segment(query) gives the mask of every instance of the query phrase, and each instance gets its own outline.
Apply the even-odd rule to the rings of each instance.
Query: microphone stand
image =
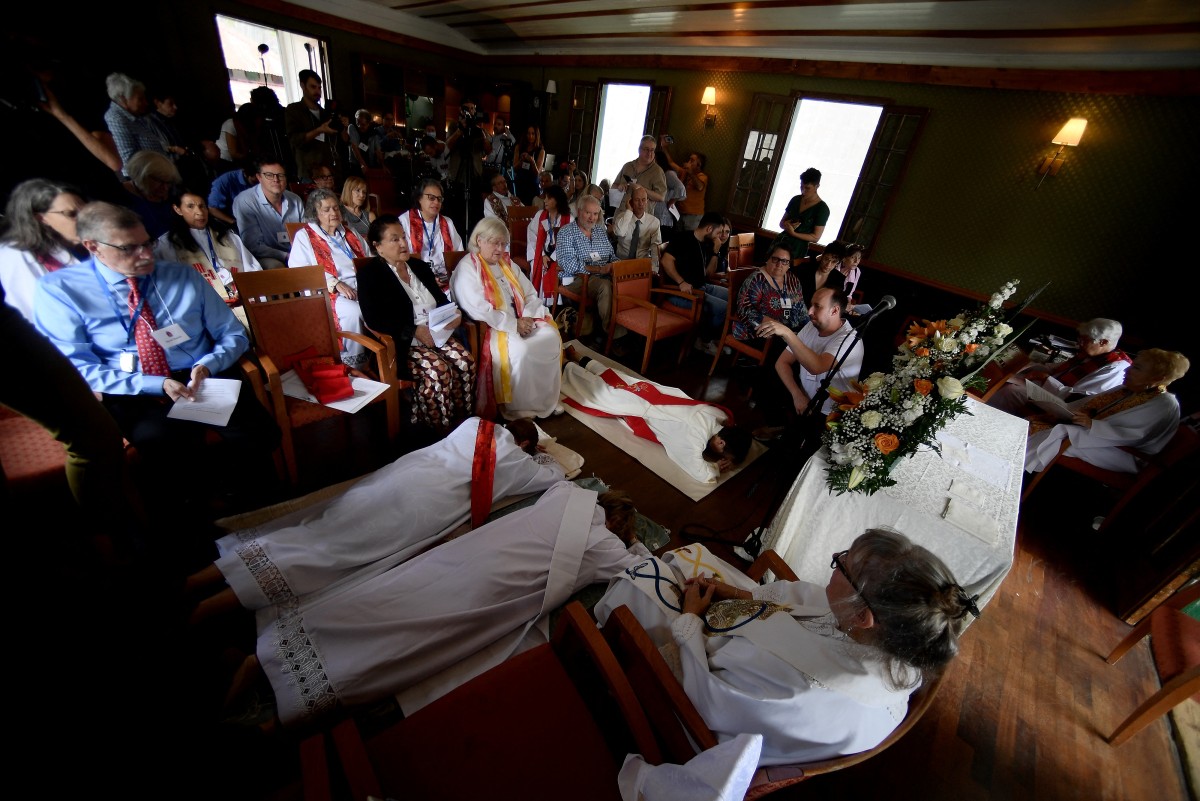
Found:
[[[821,421],[824,417],[821,409],[829,395],[828,388],[846,360],[861,340],[862,332],[883,312],[895,306],[871,312],[854,326],[849,348],[839,348],[839,357],[823,377],[817,390],[811,398],[805,412],[785,435],[785,439],[802,436],[796,448],[782,447],[778,451],[792,453],[796,457],[777,476],[778,486],[775,496],[765,510],[759,525],[751,531],[749,536],[740,547],[735,548],[735,552],[741,551],[749,555],[749,561],[753,561],[762,550],[762,539],[770,522],[803,466],[820,448]]]

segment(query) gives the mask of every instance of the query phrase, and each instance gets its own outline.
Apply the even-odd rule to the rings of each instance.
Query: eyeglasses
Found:
[[[48,214],[59,214],[63,215],[69,219],[76,219],[79,212],[79,209],[63,210],[57,210],[51,209],[43,213]]]
[[[854,580],[850,576],[842,561],[848,553],[848,550],[833,554],[830,565],[831,569],[836,568],[845,578],[862,600],[869,610],[873,611],[869,602]]]
[[[135,253],[140,250],[152,252],[156,241],[152,239],[142,243],[123,245],[118,245],[97,240],[98,244],[104,245],[114,249],[124,254],[128,254]]]
[[[772,257],[767,259],[767,264],[772,264],[787,265],[791,263],[791,258],[786,258]]]
[[[422,197],[432,202],[442,203],[444,200],[443,196],[434,195],[428,194],[423,194]]]
[[[273,180],[281,181],[286,180],[287,176],[286,173],[261,172],[259,175],[264,178],[269,178]]]

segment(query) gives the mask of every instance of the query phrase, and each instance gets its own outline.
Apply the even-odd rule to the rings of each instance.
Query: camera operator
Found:
[[[462,102],[457,120],[452,124],[446,142],[446,148],[449,154],[448,177],[450,188],[445,214],[461,224],[461,230],[471,230],[475,222],[481,219],[483,214],[482,191],[484,187],[482,180],[483,162],[486,155],[486,136],[482,126],[483,116],[477,113],[477,105],[473,100],[467,99]]]
[[[513,169],[513,153],[516,143],[515,135],[511,131],[506,120],[503,116],[497,115],[493,124],[493,133],[487,141],[487,151],[486,164],[490,169],[502,174],[510,185],[514,182]]]

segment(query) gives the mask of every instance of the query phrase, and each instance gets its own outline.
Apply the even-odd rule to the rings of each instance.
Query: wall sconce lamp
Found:
[[[1052,144],[1060,145],[1058,150],[1053,154],[1045,158],[1038,169],[1038,173],[1042,176],[1035,189],[1039,187],[1047,175],[1056,175],[1065,161],[1064,149],[1069,146],[1073,147],[1078,145],[1087,126],[1087,120],[1082,118],[1071,118],[1060,130],[1052,140]]]
[[[550,106],[552,110],[557,110],[557,97],[556,99],[557,89],[556,80],[552,79],[549,79],[546,84],[545,91],[550,97]]]
[[[706,127],[714,127],[716,122],[717,116],[714,107],[716,103],[715,92],[715,87],[709,86],[704,89],[701,103],[706,107],[704,122]]]

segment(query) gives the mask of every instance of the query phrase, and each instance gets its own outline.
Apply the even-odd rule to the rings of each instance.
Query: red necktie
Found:
[[[131,321],[139,305],[141,305],[141,314],[135,322],[135,335],[141,372],[147,375],[168,376],[170,372],[165,351],[150,333],[157,328],[156,320],[148,304],[141,304],[141,295],[136,278],[128,278],[127,282],[130,288],[128,303]]]

